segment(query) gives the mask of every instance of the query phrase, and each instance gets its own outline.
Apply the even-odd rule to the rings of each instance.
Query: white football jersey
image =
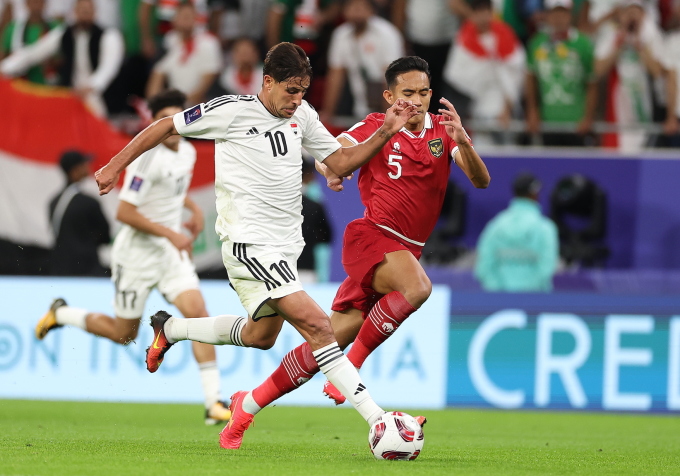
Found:
[[[181,139],[178,151],[174,151],[161,144],[143,154],[126,168],[125,178],[119,199],[136,206],[139,213],[154,223],[158,223],[177,232],[181,231],[182,214],[196,159],[196,149],[188,142]],[[162,257],[165,249],[173,246],[167,238],[151,235],[124,224],[115,239],[112,251],[115,261],[135,266]]]
[[[222,96],[207,103],[196,105],[173,117],[176,130],[184,136],[215,140],[217,233],[223,241],[227,238],[236,243],[261,244],[287,244],[302,240],[301,227],[302,222],[301,179],[302,153],[303,146],[320,163],[341,147],[335,137],[326,130],[313,108],[304,100],[291,119],[276,117],[270,114],[256,95]]]

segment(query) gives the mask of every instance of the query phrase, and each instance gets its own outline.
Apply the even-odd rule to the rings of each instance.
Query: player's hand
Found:
[[[327,183],[327,187],[333,191],[338,192],[342,191],[344,189],[343,182],[345,180],[351,180],[353,173],[345,177],[341,177],[329,171],[326,175]]]
[[[462,125],[460,117],[451,102],[444,98],[440,98],[440,103],[444,105],[447,109],[439,109],[439,111],[447,120],[439,122],[444,125],[447,133],[458,145],[468,144],[470,140]]]
[[[174,247],[175,246],[180,252],[185,251],[191,255],[193,239],[181,233],[173,232],[168,238]]]
[[[407,101],[401,98],[400,98],[386,111],[384,123],[384,127],[388,133],[394,135],[405,126],[409,119],[418,114],[417,108],[411,101]]]
[[[94,175],[99,189],[99,194],[103,195],[107,194],[114,188],[118,181],[120,173],[113,171],[108,165],[103,167],[96,171]]]
[[[192,234],[194,241],[198,236],[204,229],[204,218],[202,212],[199,210],[195,210],[192,214],[189,220],[182,225]]]

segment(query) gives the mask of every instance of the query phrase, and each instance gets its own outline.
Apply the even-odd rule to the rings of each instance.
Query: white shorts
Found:
[[[297,262],[304,246],[304,241],[282,246],[235,243],[227,239],[222,243],[222,257],[232,286],[237,293],[242,304],[252,319],[254,320],[279,314],[266,303],[271,299],[277,299],[302,290],[303,288],[298,275]]]
[[[142,317],[146,301],[152,289],[156,286],[168,303],[173,303],[180,294],[188,290],[199,289],[199,280],[193,263],[186,252],[180,254],[176,248],[170,247],[164,255],[163,260],[152,266],[140,267],[134,267],[117,262],[114,255],[111,265],[112,273],[111,278],[115,285],[114,311],[117,317],[128,319],[137,319]]]

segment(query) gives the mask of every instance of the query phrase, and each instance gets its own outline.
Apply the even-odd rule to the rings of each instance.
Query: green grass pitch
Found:
[[[412,414],[424,414],[430,419],[425,428],[425,447],[419,458],[412,462],[375,461],[368,450],[366,425],[351,408],[319,408],[271,407],[257,415],[254,427],[248,430],[241,451],[228,451],[218,448],[219,427],[205,427],[202,420],[202,408],[197,405],[174,405],[56,402],[0,400],[0,475],[149,475],[308,475],[322,476],[356,474],[416,475],[487,474],[680,474],[680,420],[674,416],[623,415],[575,413],[485,411],[478,410],[408,411]]]

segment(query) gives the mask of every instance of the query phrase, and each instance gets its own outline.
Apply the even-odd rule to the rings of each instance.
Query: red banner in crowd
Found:
[[[94,116],[77,96],[68,89],[36,85],[23,80],[11,80],[0,79],[0,132],[0,150],[20,158],[45,164],[57,164],[62,153],[69,149],[76,149],[94,156],[93,165],[95,170],[103,165],[129,142],[130,137],[117,131],[105,120]],[[198,157],[192,187],[207,185],[214,182],[214,146],[212,142],[202,141],[193,141],[198,153]]]

